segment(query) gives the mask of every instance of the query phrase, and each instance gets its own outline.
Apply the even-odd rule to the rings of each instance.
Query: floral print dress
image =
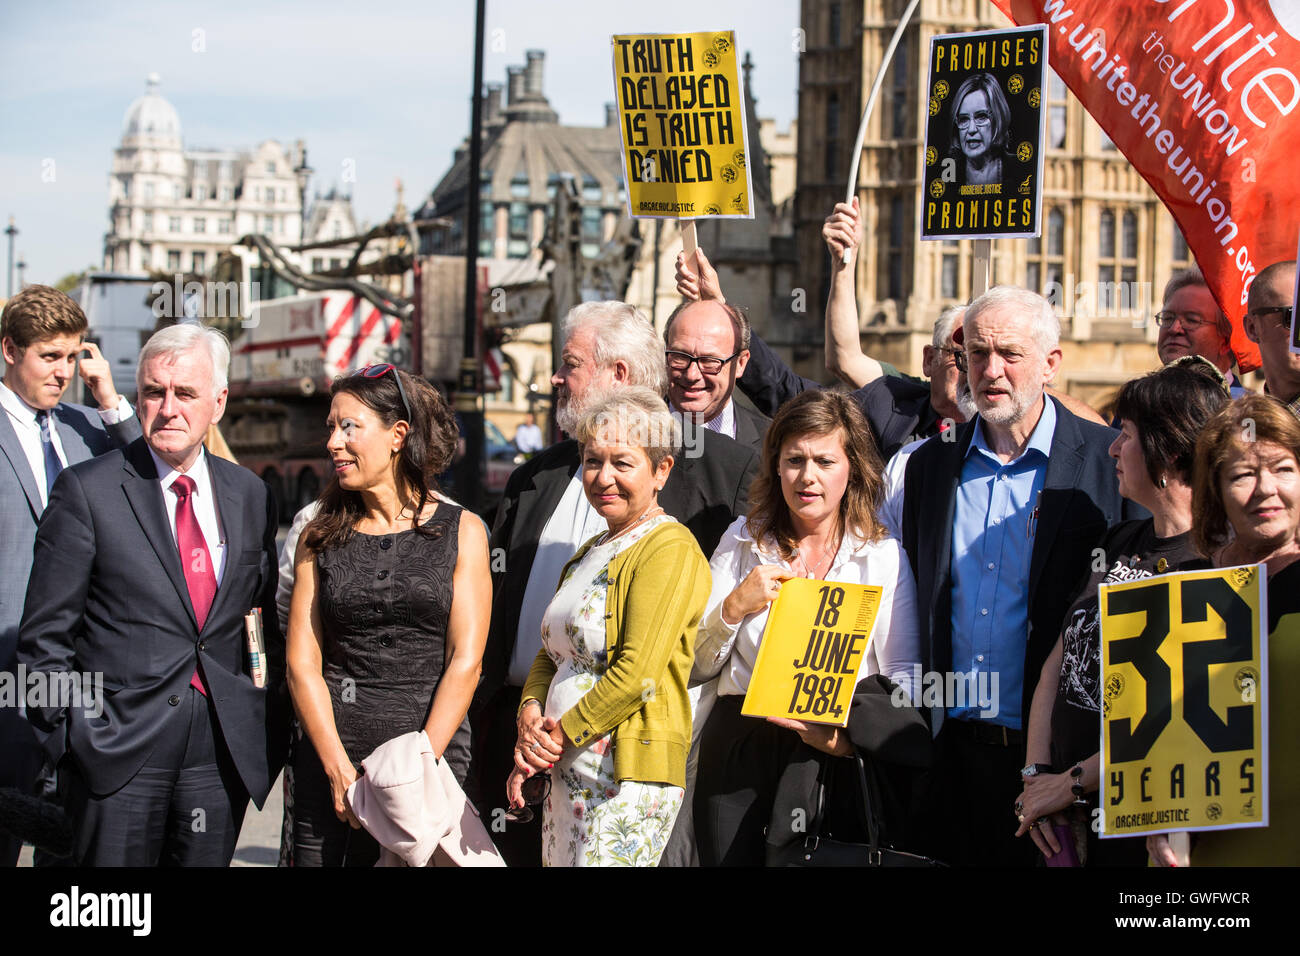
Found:
[[[568,748],[550,772],[553,784],[544,808],[542,857],[544,866],[657,866],[684,798],[683,788],[665,784],[615,780],[612,735],[608,734],[581,748]],[[558,720],[595,686],[608,668],[605,621],[609,563],[614,556],[672,517],[661,515],[611,541],[591,547],[581,561],[569,568],[544,616],[541,629],[544,648],[558,668],[548,691],[544,714]]]

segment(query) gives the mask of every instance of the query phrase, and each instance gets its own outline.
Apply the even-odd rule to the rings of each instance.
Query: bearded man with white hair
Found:
[[[977,416],[956,429],[955,440],[930,439],[912,453],[905,470],[901,537],[917,581],[922,650],[928,672],[963,677],[964,699],[918,700],[930,709],[936,740],[935,763],[914,823],[928,854],[958,865],[1033,865],[1034,845],[1015,839],[1014,802],[1037,767],[1023,767],[1028,709],[1041,668],[1056,639],[1075,587],[1090,569],[1094,547],[1109,527],[1126,517],[1109,451],[1116,431],[1081,419],[1044,391],[1061,366],[1060,322],[1041,295],[1012,287],[995,287],[968,305],[963,324],[964,363]]]
[[[541,451],[512,472],[493,525],[490,542],[494,583],[493,609],[482,680],[470,715],[474,741],[468,788],[485,820],[496,821],[506,806],[503,782],[514,765],[512,753],[517,739],[516,719],[527,674],[541,646],[541,619],[558,585],[563,567],[585,541],[606,529],[605,520],[593,510],[582,491],[579,444],[570,437]],[[645,386],[662,396],[669,387],[664,348],[646,314],[625,302],[588,302],[574,308],[563,321],[561,363],[552,377],[557,425],[568,435],[599,395],[622,386]],[[709,429],[695,427],[658,497],[660,507],[691,530],[705,555],[711,555],[728,524],[747,511],[747,492],[758,463],[753,450]],[[540,815],[531,822],[510,822],[504,830],[493,826],[493,838],[509,865],[541,865]]]

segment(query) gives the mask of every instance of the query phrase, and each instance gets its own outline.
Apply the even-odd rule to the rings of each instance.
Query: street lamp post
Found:
[[[21,291],[25,288],[25,277],[24,275],[27,265],[21,253],[16,264],[18,277],[17,282],[18,290]]]
[[[463,352],[455,403],[461,422],[466,445],[464,455],[457,467],[455,482],[456,497],[462,505],[477,512],[482,500],[480,485],[484,458],[484,414],[481,405],[481,385],[479,349],[478,286],[477,263],[481,209],[480,191],[482,144],[482,106],[485,0],[477,0],[471,112],[471,123],[468,179],[464,208],[466,228]]]
[[[7,294],[7,298],[13,297],[14,267],[14,240],[19,231],[15,225],[13,216],[10,216],[5,233],[8,238]]]
[[[299,247],[306,244],[307,188],[314,171],[308,164],[306,148],[303,140],[297,140],[296,147],[298,165],[293,169],[300,192],[300,230]]]

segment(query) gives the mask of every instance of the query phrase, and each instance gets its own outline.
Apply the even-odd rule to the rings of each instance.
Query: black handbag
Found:
[[[795,840],[780,846],[767,845],[766,865],[770,867],[838,867],[855,866],[878,867],[940,867],[946,865],[927,857],[898,850],[879,844],[879,830],[873,808],[878,801],[872,800],[872,789],[861,754],[855,748],[853,756],[862,797],[861,801],[869,842],[864,844],[823,836],[821,832],[826,810],[825,773],[819,774],[817,785],[817,810],[808,834],[802,841]]]

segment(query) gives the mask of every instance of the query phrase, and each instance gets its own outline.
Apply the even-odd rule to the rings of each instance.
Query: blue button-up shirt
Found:
[[[981,422],[976,428],[965,457],[956,498],[951,542],[952,606],[952,671],[965,676],[965,705],[954,707],[955,699],[946,700],[948,718],[977,719],[1014,729],[1022,728],[1021,701],[1024,683],[1024,663],[1028,632],[1028,583],[1039,508],[1057,416],[1054,402],[1044,398],[1044,410],[1022,454],[1006,464],[988,447]]]

